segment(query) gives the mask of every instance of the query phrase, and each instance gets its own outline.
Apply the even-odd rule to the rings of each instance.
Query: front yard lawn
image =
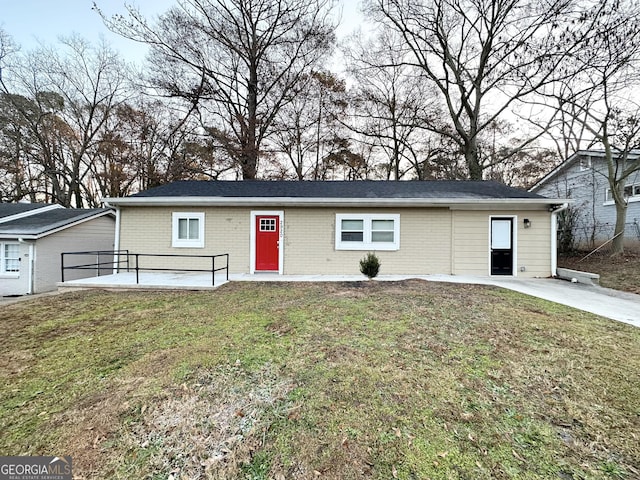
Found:
[[[230,283],[212,292],[82,292],[42,298],[0,308],[0,384],[0,455],[71,455],[78,479],[286,479],[632,479],[640,476],[640,329],[493,287],[414,282],[313,283]]]

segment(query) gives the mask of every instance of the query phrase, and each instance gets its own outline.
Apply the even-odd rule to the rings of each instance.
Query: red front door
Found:
[[[256,216],[256,234],[255,257],[256,260],[255,271],[279,271],[279,217],[276,215],[266,215],[264,216]]]

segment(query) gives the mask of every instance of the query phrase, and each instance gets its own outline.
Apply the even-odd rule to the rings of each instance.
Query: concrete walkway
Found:
[[[5,305],[9,305],[26,301],[29,301],[33,299],[57,295],[61,292],[56,290],[57,291],[53,291],[35,294],[18,296],[0,297],[0,306]]]
[[[523,279],[514,278],[510,279],[490,279],[490,284],[516,291],[602,316],[614,320],[640,327],[640,295],[590,285],[575,283],[557,279]]]
[[[480,284],[497,286],[565,305],[602,316],[614,320],[640,327],[640,295],[637,295],[585,284],[576,284],[556,279],[535,279],[512,277],[485,277],[438,275],[417,276],[413,275],[388,275],[376,277],[376,281],[395,281],[415,278],[432,281],[467,284]],[[61,289],[93,288],[114,289],[179,289],[202,290],[216,288],[227,282],[225,275],[216,275],[215,287],[210,274],[170,272],[141,273],[137,285],[134,272],[130,272],[66,282],[60,285]],[[259,281],[304,282],[313,281],[340,282],[361,281],[365,278],[360,275],[282,275],[265,273],[252,275],[246,274],[230,275],[230,281]]]

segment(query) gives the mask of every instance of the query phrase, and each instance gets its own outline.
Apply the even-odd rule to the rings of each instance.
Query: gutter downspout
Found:
[[[28,294],[34,294],[34,278],[35,260],[34,256],[35,252],[34,243],[29,243],[29,250],[28,273]]]
[[[551,221],[551,272],[553,278],[557,277],[557,214],[567,209],[569,205],[568,203],[564,203],[559,207],[552,210]]]
[[[23,237],[18,237],[17,239],[19,246],[20,267],[19,274],[20,279],[23,275],[23,261],[22,263],[23,256],[27,258],[27,290],[26,294],[30,295],[34,293],[34,242],[32,241],[26,242]],[[24,256],[21,254],[22,250],[26,243],[28,247],[28,253]]]
[[[120,207],[111,205],[108,201],[103,201],[104,206],[108,208],[114,208],[116,215],[115,227],[114,244],[113,266],[112,273],[117,274],[119,270],[119,256],[120,256],[118,252],[120,248],[120,236],[121,214]]]
[[[113,274],[117,274],[119,270],[119,254],[118,252],[120,248],[120,234],[121,216],[120,207],[115,206],[116,214],[115,233],[114,244],[114,248],[115,252],[113,260],[114,264],[113,265]]]

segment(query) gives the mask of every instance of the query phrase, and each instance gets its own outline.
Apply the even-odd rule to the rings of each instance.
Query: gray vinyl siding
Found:
[[[115,220],[110,216],[102,216],[60,231],[37,240],[35,251],[34,293],[40,293],[57,289],[57,282],[61,282],[61,253],[95,250],[113,250],[115,235]],[[68,280],[96,276],[95,272],[91,270],[78,270],[65,272],[65,280]],[[84,259],[89,263],[95,261],[94,257]]]
[[[579,247],[587,247],[600,244],[612,237],[616,221],[616,209],[612,202],[606,202],[606,192],[609,187],[607,177],[607,167],[603,159],[598,157],[591,157],[591,168],[586,168],[584,161],[581,168],[581,162],[578,158],[564,169],[541,185],[534,189],[535,193],[548,197],[565,198],[570,198],[574,200],[571,208],[575,210],[576,222],[574,234]],[[640,221],[640,198],[629,200],[626,222],[625,237],[628,242],[640,241],[638,225]],[[636,172],[628,179],[627,184],[640,184],[640,172]]]

